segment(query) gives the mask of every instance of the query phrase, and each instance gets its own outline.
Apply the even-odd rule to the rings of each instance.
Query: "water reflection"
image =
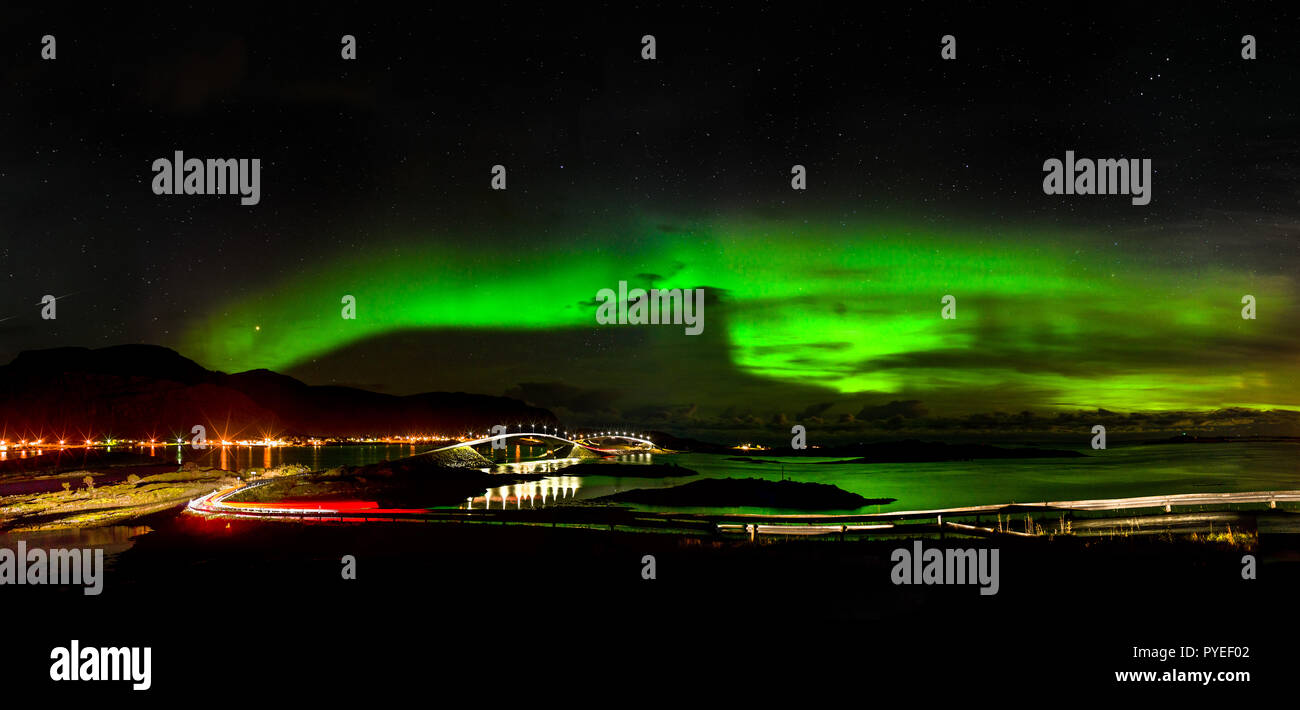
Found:
[[[579,476],[550,476],[539,481],[533,481],[487,489],[483,495],[468,499],[461,508],[468,510],[539,508],[571,501],[575,496],[581,485]]]
[[[556,472],[580,462],[580,459],[572,458],[552,459],[540,461],[524,462],[516,462],[499,464],[490,469],[483,470],[495,473],[549,473]]]
[[[592,462],[588,459],[565,458],[526,462],[515,462],[498,464],[490,468],[480,469],[486,472],[506,474],[515,473],[557,473],[542,480],[489,488],[483,495],[470,498],[459,508],[468,510],[537,508],[565,504],[574,500],[583,484],[581,476],[563,475],[564,470],[576,464]],[[653,463],[653,453],[637,452],[618,455],[612,458],[621,463]],[[603,489],[599,483],[594,490],[599,495]]]
[[[0,533],[0,546],[11,547],[20,540],[25,541],[29,549],[38,547],[43,549],[94,548],[104,549],[109,555],[120,552],[132,546],[134,542],[133,538],[152,532],[152,528],[142,525],[113,525],[104,527],[46,531],[33,531],[21,533]]]

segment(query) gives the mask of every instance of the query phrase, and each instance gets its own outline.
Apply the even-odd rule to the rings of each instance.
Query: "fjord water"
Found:
[[[212,446],[203,452],[195,452],[189,447],[184,447],[182,454],[184,461],[194,460],[205,466],[211,466],[229,470],[267,469],[285,465],[302,465],[314,470],[325,470],[342,466],[359,466],[416,455],[438,447],[430,444],[404,444],[375,443],[321,446],[279,446],[275,447],[247,446]],[[173,449],[168,449],[160,455],[176,457],[177,452]]]
[[[675,463],[698,472],[699,476],[648,478],[589,476],[563,482],[578,489],[560,501],[589,499],[635,488],[658,488],[684,484],[701,477],[781,479],[831,484],[869,498],[896,498],[894,503],[835,513],[930,509],[984,504],[1027,503],[1188,493],[1231,492],[1300,489],[1300,442],[1245,442],[1120,446],[1102,450],[1085,450],[1083,458],[1003,459],[926,463],[858,464],[820,463],[837,459],[806,457],[774,457],[763,451],[753,457],[774,463],[751,463],[729,460],[729,456],[696,454],[627,457],[627,462]],[[524,495],[523,507],[540,502],[527,500],[527,487],[511,486],[494,491],[494,507],[518,505],[517,496]],[[708,509],[712,512],[788,513],[793,511],[746,507]],[[673,510],[700,512],[704,509],[677,507]],[[482,507],[486,502],[481,497],[473,507]],[[636,506],[645,509],[665,509],[652,506]]]
[[[619,463],[673,463],[698,472],[698,476],[651,478],[612,476],[563,476],[562,472],[538,484],[503,486],[468,502],[468,507],[526,507],[589,499],[636,488],[660,488],[683,484],[703,477],[780,479],[831,484],[869,498],[896,498],[894,503],[841,512],[867,512],[925,509],[1014,502],[1025,503],[1188,493],[1259,491],[1300,489],[1300,442],[1238,442],[1137,445],[1116,445],[1104,450],[1084,449],[1082,458],[1004,459],[926,463],[836,464],[832,458],[778,456],[773,452],[749,452],[754,458],[774,463],[750,463],[715,454],[630,455],[618,458]],[[207,464],[233,470],[300,463],[317,471],[341,465],[361,465],[415,455],[433,447],[421,445],[376,444],[316,447],[222,447],[206,452]],[[785,510],[741,507],[711,510],[718,512],[792,512]],[[159,458],[175,457],[176,451],[159,449]],[[541,500],[541,490],[562,492]],[[554,469],[555,463],[536,468],[540,473]]]

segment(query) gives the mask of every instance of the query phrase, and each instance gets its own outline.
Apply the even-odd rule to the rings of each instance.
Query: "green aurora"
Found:
[[[734,367],[755,377],[813,385],[839,394],[925,392],[952,397],[997,387],[1032,392],[1028,406],[1141,410],[1294,406],[1299,400],[1296,284],[1291,277],[1222,268],[1190,270],[1128,255],[1122,259],[1052,240],[962,233],[930,233],[904,228],[737,222],[670,231],[652,229],[618,242],[588,240],[586,246],[502,248],[487,240],[466,240],[463,247],[410,246],[345,255],[226,306],[184,335],[183,347],[208,366],[234,371],[264,367],[281,371],[365,339],[399,331],[438,328],[534,331],[600,328],[594,321],[596,292],[625,280],[630,287],[685,288],[702,286],[716,296],[705,310],[705,329],[722,328]],[[941,319],[941,298],[948,293],[957,298],[957,319]],[[1257,298],[1258,319],[1241,318],[1243,294]],[[340,318],[345,293],[357,298],[356,320]]]

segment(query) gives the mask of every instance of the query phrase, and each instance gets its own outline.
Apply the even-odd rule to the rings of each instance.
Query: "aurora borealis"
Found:
[[[1295,690],[1296,645],[1288,633],[1300,577],[1300,2],[1107,4],[720,0],[530,3],[5,4],[0,17],[0,588],[9,612],[0,657],[7,687],[57,708],[131,698],[236,703],[273,696],[334,706],[408,696],[534,706],[584,697],[676,704],[741,700],[804,706],[849,690],[863,702],[1048,698],[1156,692],[1166,705],[1218,690],[1243,703]]]
[[[1296,400],[1295,333],[1269,327],[1296,316],[1295,283],[1286,277],[1228,272],[1207,274],[1194,284],[1176,271],[1138,263],[1101,263],[1063,247],[1026,246],[1032,239],[917,234],[898,227],[838,227],[825,233],[806,225],[718,224],[636,240],[645,248],[615,252],[567,247],[504,258],[488,245],[451,254],[435,248],[407,250],[399,257],[346,258],[238,302],[214,321],[197,323],[183,349],[232,372],[259,367],[289,371],[337,349],[396,332],[425,329],[505,331],[526,342],[535,331],[594,331],[593,295],[601,288],[626,278],[645,288],[706,288],[719,294],[706,322],[718,331],[734,369],[759,378],[814,387],[836,395],[906,397],[921,392],[978,402],[978,392],[1017,392],[1025,406],[1154,410],[1230,406],[1268,408]],[[663,346],[686,368],[703,367],[713,348],[693,349],[689,339],[667,345],[677,334],[656,334],[648,348]],[[1244,293],[1254,295],[1268,316],[1250,322],[1239,317]],[[353,322],[339,317],[341,294],[356,295],[359,317]],[[958,298],[958,319],[941,320],[939,298],[950,293]],[[605,386],[634,376],[616,369],[587,378]]]
[[[206,32],[180,42],[144,13],[113,20],[159,29],[113,67],[75,73],[39,63],[10,70],[28,102],[3,117],[18,146],[0,183],[14,196],[0,211],[16,238],[5,242],[9,299],[0,312],[0,360],[32,348],[141,342],[166,345],[210,368],[232,372],[265,367],[314,384],[341,384],[398,394],[462,391],[515,396],[574,421],[775,431],[798,419],[846,429],[991,422],[1010,431],[1098,410],[1158,418],[1151,431],[1198,430],[1201,414],[1231,420],[1238,430],[1297,434],[1300,399],[1300,255],[1295,177],[1297,106],[1286,87],[1293,50],[1276,40],[1251,64],[1213,26],[1123,47],[1047,12],[1029,37],[972,12],[945,18],[961,47],[956,62],[939,60],[935,37],[891,32],[915,21],[900,9],[871,22],[812,32],[769,16],[735,33],[720,32],[708,13],[667,19],[655,61],[642,61],[634,45],[656,18],[598,13],[568,17],[563,36],[529,29],[560,21],[539,16],[482,34],[427,33],[418,23],[374,21],[348,30],[365,37],[357,62],[337,62],[334,47],[284,41],[269,29]],[[151,195],[151,160],[175,154],[260,158],[261,202]],[[697,338],[673,328],[597,325],[594,296],[622,280],[637,288],[705,288],[705,331]],[[1150,160],[1152,200],[1043,194],[1041,165],[1067,153]],[[33,307],[45,293],[60,296],[58,321],[41,322]],[[490,166],[509,169],[509,190],[489,189]],[[105,40],[87,35],[63,46],[94,53]],[[790,189],[794,164],[807,166],[807,191]],[[939,317],[944,295],[957,298],[957,319]],[[356,320],[340,318],[344,295],[356,297]],[[1257,319],[1241,319],[1242,297],[1255,297]],[[469,9],[438,24],[481,21]]]

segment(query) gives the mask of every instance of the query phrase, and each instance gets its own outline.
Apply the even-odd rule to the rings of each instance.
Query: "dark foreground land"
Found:
[[[84,644],[152,646],[155,697],[240,700],[256,693],[338,700],[401,696],[526,701],[538,683],[570,688],[575,696],[605,698],[614,706],[633,696],[657,703],[695,695],[701,683],[726,690],[728,701],[875,703],[889,698],[1048,703],[1095,692],[1172,697],[1243,697],[1290,682],[1296,658],[1294,608],[1300,575],[1300,541],[1289,535],[1264,535],[1246,545],[1160,537],[925,539],[925,546],[1000,549],[1000,591],[983,597],[976,586],[895,586],[890,580],[892,550],[913,545],[911,539],[722,541],[708,537],[474,523],[302,524],[158,516],[151,532],[118,557],[99,598],[72,589],[7,587],[3,667],[18,678],[47,678],[49,649],[75,638]],[[1115,670],[1251,670],[1251,682],[1234,684],[1115,683]],[[1133,647],[1249,647],[1249,660],[1134,658]],[[128,684],[83,684],[63,691],[130,697]],[[1241,557],[1248,552],[1259,558],[1258,580],[1242,580]],[[355,556],[357,579],[343,580],[341,558]],[[644,556],[654,555],[656,579],[643,579]]]

